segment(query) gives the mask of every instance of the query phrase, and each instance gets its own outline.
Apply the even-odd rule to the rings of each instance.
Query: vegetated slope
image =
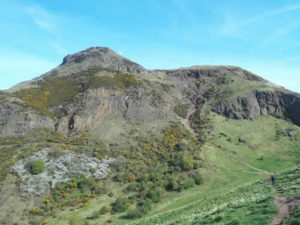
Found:
[[[0,140],[2,196],[10,195],[0,200],[0,221],[9,224],[24,222],[35,224],[74,224],[78,223],[103,224],[107,223],[120,224],[134,223],[149,224],[170,223],[185,224],[187,219],[190,223],[223,224],[267,224],[276,214],[276,207],[273,202],[275,193],[266,180],[273,172],[279,173],[299,166],[299,95],[272,84],[253,74],[238,67],[226,66],[213,66],[181,68],[174,70],[158,70],[150,71],[106,48],[92,48],[66,57],[61,65],[40,77],[0,93],[0,124],[1,136]],[[42,184],[46,191],[38,196],[18,191],[18,185],[26,183],[25,177],[16,177],[11,169],[13,165],[25,165],[26,176],[30,176],[33,163],[25,160],[47,150],[51,159],[45,162],[46,168],[33,176],[31,180],[65,174],[64,181],[55,186],[47,183]],[[53,163],[68,155],[65,151],[85,155],[91,159],[113,159],[109,174],[103,179],[96,179],[94,167],[82,174],[69,175],[72,167],[68,161],[57,164]],[[284,180],[279,183],[285,185],[288,181]],[[237,190],[239,194],[230,192]]]
[[[299,166],[299,134],[290,138],[285,130],[294,130],[299,128],[279,119],[268,117],[260,117],[252,121],[230,120],[213,114],[214,128],[216,136],[208,141],[204,148],[203,154],[208,166],[202,169],[203,176],[206,177],[204,184],[195,190],[185,192],[180,198],[170,201],[165,205],[158,209],[150,216],[129,224],[268,224],[277,213],[277,209],[274,203],[275,195],[290,196],[299,195],[299,169],[289,170],[289,168],[294,168]],[[275,191],[273,188],[269,178],[274,171],[276,179]],[[280,171],[287,171],[283,173]]]

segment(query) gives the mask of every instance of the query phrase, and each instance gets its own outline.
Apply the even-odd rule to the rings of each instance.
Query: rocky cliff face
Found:
[[[38,128],[49,128],[53,129],[54,124],[53,120],[36,112],[35,109],[25,108],[20,105],[6,101],[0,99],[0,121],[1,135],[6,136],[23,135],[32,130]]]
[[[156,123],[163,120],[167,121],[178,120],[190,109],[200,108],[207,103],[212,105],[212,110],[229,118],[238,119],[253,119],[261,115],[284,116],[290,118],[295,124],[300,125],[300,99],[299,95],[285,90],[275,86],[248,71],[232,66],[200,66],[184,68],[173,70],[146,70],[141,66],[117,54],[108,48],[97,47],[85,50],[75,54],[66,56],[60,66],[38,78],[7,93],[0,93],[19,100],[15,102],[5,98],[0,99],[0,127],[2,136],[24,135],[30,130],[38,128],[49,128],[66,134],[73,131],[92,130],[102,126],[103,122],[107,120],[114,121],[124,121],[129,127],[137,124],[150,123]]]
[[[213,112],[214,111],[225,116],[229,118],[238,119],[253,119],[259,116],[264,115],[269,115],[279,117],[285,117],[291,119],[291,121],[300,126],[300,100],[299,95],[289,92],[284,91],[264,92],[257,91],[255,92],[248,93],[244,96],[240,96],[231,98],[222,102],[213,108]]]

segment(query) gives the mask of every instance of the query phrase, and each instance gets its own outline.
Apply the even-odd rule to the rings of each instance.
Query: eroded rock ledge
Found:
[[[213,107],[213,111],[217,113],[233,119],[253,119],[259,116],[264,115],[269,115],[277,117],[281,117],[283,116],[289,118],[294,124],[300,125],[300,98],[298,94],[290,92],[280,92],[256,91],[258,92],[249,93],[244,96],[239,96],[228,99],[223,101],[219,104],[217,106]]]

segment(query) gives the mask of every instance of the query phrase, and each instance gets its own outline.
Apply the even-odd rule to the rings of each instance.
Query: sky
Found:
[[[10,0],[0,0],[0,89],[6,89],[17,83],[34,78],[57,66],[61,63],[64,56],[80,51],[93,46],[105,46],[149,69],[166,69],[197,65],[233,65],[242,67],[263,77],[274,83],[300,93],[300,0],[294,0],[152,0]]]

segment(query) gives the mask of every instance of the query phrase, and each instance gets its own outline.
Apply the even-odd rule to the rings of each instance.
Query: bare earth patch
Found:
[[[284,197],[276,196],[275,201],[275,203],[279,210],[278,213],[273,219],[271,223],[268,224],[270,225],[281,225],[286,218],[290,216],[300,203],[300,196],[294,196]]]

